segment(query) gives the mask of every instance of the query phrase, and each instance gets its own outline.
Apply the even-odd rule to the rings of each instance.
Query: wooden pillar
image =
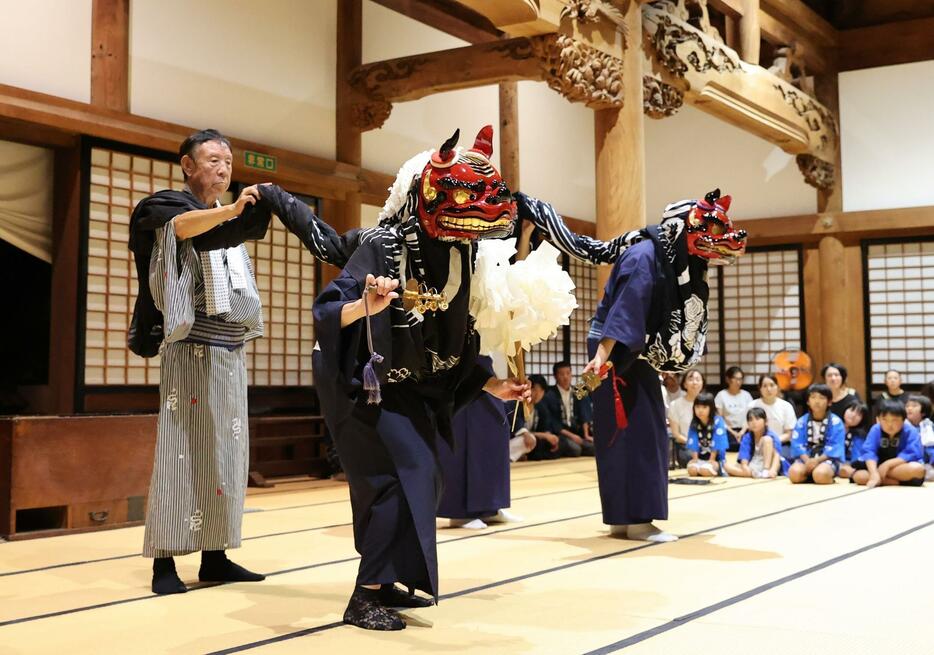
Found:
[[[626,11],[627,47],[623,55],[624,105],[619,109],[606,109],[594,111],[596,174],[596,238],[606,240],[633,229],[640,229],[646,225],[645,201],[645,167],[641,37],[642,31],[640,3],[630,2]],[[609,266],[603,266],[598,273],[598,282],[601,292],[609,275]]]
[[[92,0],[92,46],[91,69],[91,104],[122,112],[129,112],[129,0]]]
[[[866,383],[865,350],[869,345],[864,342],[863,277],[860,243],[845,243],[838,235],[826,235],[819,241],[820,273],[821,351],[821,364],[832,361],[844,364],[849,372],[848,385],[857,389],[864,397],[868,390]]]
[[[848,384],[868,398],[866,350],[869,346],[864,337],[865,320],[861,247],[858,241],[842,241],[838,237],[827,235],[820,240],[820,284],[821,292],[823,361],[839,361],[849,369]],[[832,215],[843,211],[842,192],[843,183],[840,150],[838,137],[834,166],[834,188],[817,191],[818,212],[829,214],[823,220],[831,223],[837,219]],[[830,110],[839,127],[839,104],[838,75],[833,73],[815,76],[815,92],[818,100]]]
[[[52,266],[49,365],[49,384],[51,400],[50,413],[72,414],[76,411],[75,405],[77,338],[76,326],[81,325],[83,321],[78,321],[78,295],[81,207],[81,179],[80,147],[55,149],[54,163],[53,255]]]
[[[760,32],[759,9],[759,0],[741,0],[742,14],[739,27],[740,37],[740,44],[739,53],[744,62],[754,64],[759,64],[760,48],[761,37]]]
[[[834,187],[829,190],[818,190],[818,212],[833,211],[837,212],[843,211],[842,194],[843,181],[842,176],[842,168],[840,144],[840,135],[838,134],[834,165]],[[836,72],[815,76],[815,94],[817,98],[832,114],[839,130],[840,121],[839,108],[839,94],[838,75]]]
[[[499,84],[499,140],[500,172],[507,185],[512,191],[520,190],[519,126],[518,121],[518,86],[516,82],[506,82]]]
[[[362,132],[353,125],[351,114],[352,92],[349,82],[350,73],[362,63],[362,0],[340,0],[337,5],[336,112],[336,157],[337,161],[360,167],[362,163]],[[333,216],[322,213],[324,219],[340,233],[361,225],[362,198],[359,192],[348,192],[344,199],[334,203],[327,203],[335,210]],[[340,272],[334,267],[326,265],[321,267],[321,278],[320,283],[322,287]]]

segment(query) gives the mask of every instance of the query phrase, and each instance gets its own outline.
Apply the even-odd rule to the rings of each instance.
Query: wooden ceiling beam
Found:
[[[544,78],[543,67],[535,52],[535,40],[552,37],[519,37],[371,63],[358,67],[351,75],[350,80],[362,103],[377,100],[390,103],[415,100],[437,93],[504,82]]]
[[[377,4],[407,16],[412,19],[472,44],[483,43],[500,39],[502,34],[486,17],[457,2],[434,0],[373,0]]]
[[[107,109],[88,104],[0,84],[0,119],[31,124],[33,130],[49,130],[66,135],[86,135],[171,153],[176,152],[180,142],[193,132],[193,128]],[[247,183],[274,181],[294,191],[318,196],[342,199],[348,192],[357,190],[360,186],[358,167],[237,138],[232,138],[237,180]],[[247,168],[243,164],[246,149],[277,157],[277,169],[274,173]]]
[[[876,26],[840,31],[839,59],[840,70],[855,70],[880,66],[901,64],[934,59],[934,17],[914,20],[894,22]]]
[[[762,38],[773,45],[788,45],[795,44],[796,50],[796,56],[804,62],[809,73],[827,73],[836,71],[838,59],[836,49],[822,46],[804,34],[764,11],[759,10],[759,24]],[[772,62],[760,62],[763,67],[768,68]]]
[[[800,0],[761,0],[761,7],[765,12],[799,32],[803,32],[813,37],[817,44],[826,47],[836,47],[838,40],[837,30],[827,21]]]
[[[753,246],[794,243],[814,244],[825,236],[832,235],[848,242],[856,242],[865,239],[911,236],[930,234],[934,219],[934,206],[845,212],[831,212],[751,220],[733,219],[738,226],[747,231],[749,244]]]

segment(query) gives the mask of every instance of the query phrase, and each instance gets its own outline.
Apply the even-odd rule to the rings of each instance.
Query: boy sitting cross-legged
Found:
[[[793,484],[808,482],[819,484],[831,484],[839,469],[839,464],[843,455],[845,432],[843,421],[829,410],[832,394],[830,388],[823,384],[812,384],[807,391],[807,403],[809,410],[797,421],[792,438],[792,456],[796,458],[788,472],[788,477]]]
[[[925,471],[922,460],[922,447],[919,433],[906,419],[906,411],[904,405],[898,401],[884,400],[880,405],[877,424],[871,428],[864,443],[858,468],[851,478],[853,482],[870,488],[880,485],[895,485],[920,486],[924,483]]]

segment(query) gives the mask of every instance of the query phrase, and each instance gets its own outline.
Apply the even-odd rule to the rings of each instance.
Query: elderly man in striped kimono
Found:
[[[146,519],[143,555],[154,559],[152,589],[155,594],[181,593],[188,590],[176,572],[173,557],[198,551],[202,552],[199,580],[215,582],[258,581],[265,578],[228,560],[225,549],[239,547],[248,468],[247,379],[243,345],[263,334],[262,310],[252,266],[243,241],[264,238],[271,215],[256,186],[246,187],[233,204],[221,205],[219,199],[231,184],[232,158],[229,140],[215,130],[204,130],[185,139],[178,153],[187,184],[183,191],[161,191],[142,200],[134,210],[130,228],[130,248],[134,253],[140,287],[128,338],[129,349],[143,357],[161,355],[158,435]]]

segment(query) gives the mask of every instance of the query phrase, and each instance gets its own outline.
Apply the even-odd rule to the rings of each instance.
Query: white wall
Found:
[[[32,90],[83,102],[90,102],[91,0],[0,0],[0,19],[4,25],[0,42],[0,83]]]
[[[934,69],[934,60],[909,64],[840,73],[839,85],[842,138],[843,202],[846,211],[934,205]]]
[[[262,3],[251,0],[132,0],[130,20],[130,46],[131,68],[130,101],[132,113],[197,127],[214,127],[231,135],[328,158],[335,157],[336,0],[278,0]]]
[[[805,183],[793,156],[764,140],[691,107],[685,106],[674,116],[659,120],[645,119],[647,197],[646,206],[648,222],[657,222],[666,204],[684,198],[698,198],[717,187],[734,198],[730,213],[732,218],[745,220],[770,217],[811,213],[816,212],[816,190]]]

